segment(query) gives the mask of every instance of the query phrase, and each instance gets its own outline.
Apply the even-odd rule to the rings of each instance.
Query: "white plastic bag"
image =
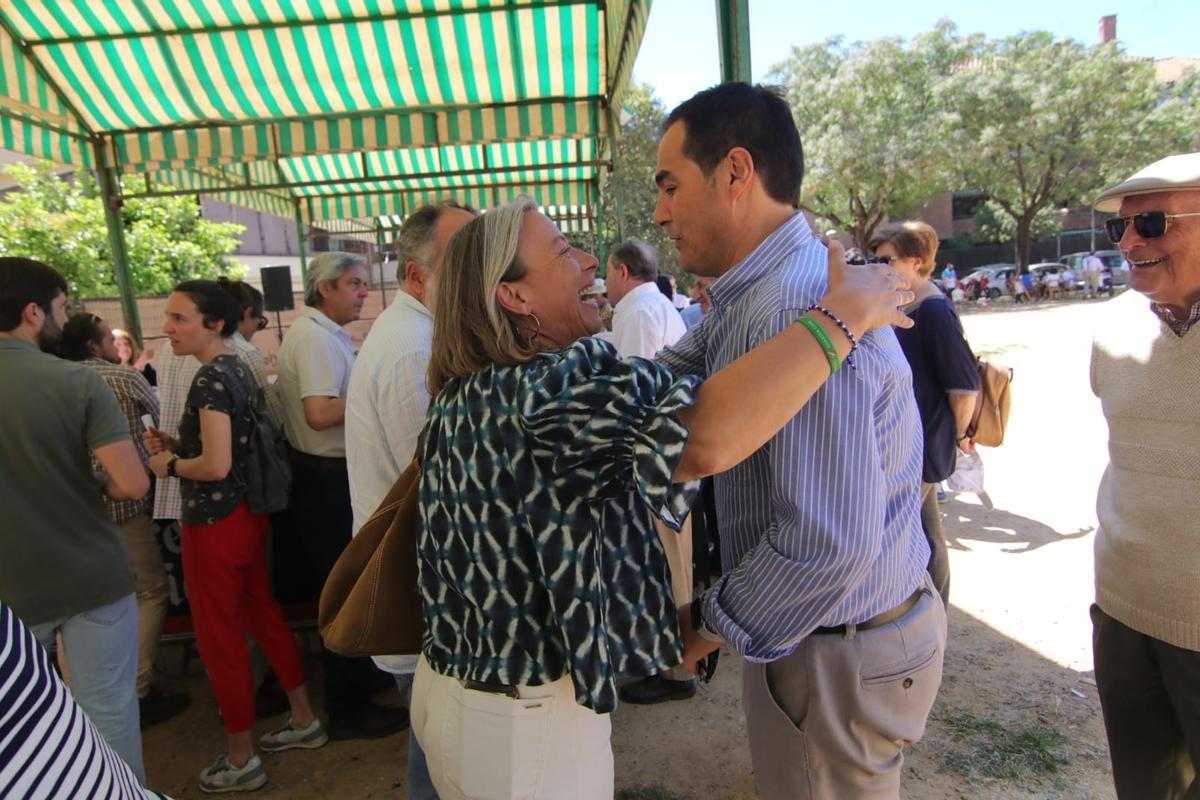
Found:
[[[955,492],[975,493],[984,507],[990,509],[993,505],[984,487],[984,470],[981,457],[977,449],[969,454],[957,449],[955,472],[946,480],[947,490]]]

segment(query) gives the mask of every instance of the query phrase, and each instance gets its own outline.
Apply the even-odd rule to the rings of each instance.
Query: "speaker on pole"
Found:
[[[260,272],[265,310],[274,311],[292,310],[294,306],[291,273],[289,265],[263,267]]]

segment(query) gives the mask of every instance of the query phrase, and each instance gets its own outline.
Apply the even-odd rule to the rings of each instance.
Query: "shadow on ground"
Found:
[[[1045,523],[998,508],[988,509],[980,505],[967,503],[952,493],[949,500],[940,506],[945,518],[943,528],[949,548],[963,550],[971,550],[964,540],[988,542],[1009,545],[1002,550],[1006,553],[1026,553],[1043,546],[1086,536],[1094,531],[1093,527],[1081,528],[1071,533],[1060,533]]]
[[[964,798],[1112,798],[1098,702],[1086,675],[1062,667],[952,606],[948,617],[951,637],[942,689],[925,738],[907,752],[902,795],[908,800],[946,800]],[[617,789],[627,797],[652,797],[664,800],[741,800],[755,797],[740,703],[740,661],[726,653],[717,677],[692,700],[648,707],[622,706],[612,718]],[[254,796],[295,800],[323,798],[406,798],[407,732],[370,742],[333,742],[318,751],[293,751],[263,756],[271,782]],[[195,783],[196,773],[220,752],[224,742],[213,696],[198,660],[192,658],[185,674],[163,676],[166,683],[190,691],[195,701],[183,716],[144,732],[145,759],[151,786],[176,798],[202,797]],[[310,636],[305,644],[307,674],[320,708],[319,667]],[[184,662],[167,651],[162,663],[179,667]],[[264,733],[276,720],[259,721],[255,734]],[[382,699],[396,701],[393,690]]]

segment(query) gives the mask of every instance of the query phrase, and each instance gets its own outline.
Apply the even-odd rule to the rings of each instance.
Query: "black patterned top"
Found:
[[[698,484],[672,484],[672,475],[689,436],[676,413],[693,403],[698,378],[677,379],[666,369],[643,358],[622,361],[611,344],[588,336],[559,353],[541,354],[525,365],[491,368],[448,383],[433,401],[428,413],[420,494],[421,530],[418,547],[425,626],[423,652],[433,669],[445,675],[491,683],[540,685],[570,674],[579,703],[602,714],[616,709],[616,676],[654,674],[681,661],[681,645],[665,554],[652,522],[652,512],[678,530]]]
[[[245,488],[243,476],[249,438],[253,424],[249,411],[250,398],[247,391],[252,379],[243,362],[237,355],[218,355],[200,368],[192,382],[179,425],[179,457],[194,458],[202,453],[199,411],[205,409],[217,411],[231,417],[232,468],[226,478],[218,481],[201,481],[179,478],[182,503],[181,522],[187,524],[211,524],[228,516],[244,498]]]

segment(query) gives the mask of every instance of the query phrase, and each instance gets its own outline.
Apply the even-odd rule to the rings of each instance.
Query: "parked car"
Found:
[[[987,287],[983,295],[992,300],[1006,294],[1007,277],[1016,273],[1016,265],[1009,263],[996,263],[982,266],[973,270],[959,281],[964,292],[968,292],[968,287],[972,287],[986,277]]]
[[[1029,271],[1035,278],[1039,282],[1044,282],[1046,274],[1060,274],[1069,267],[1059,262],[1044,262],[1030,265]],[[1082,276],[1082,272],[1078,268],[1071,267],[1073,277],[1071,290],[1082,290],[1085,286],[1085,281]]]
[[[1101,290],[1112,292],[1113,287],[1124,287],[1128,285],[1128,272],[1122,268],[1124,261],[1124,255],[1118,250],[1097,250],[1096,254],[1104,264],[1104,269],[1102,273]],[[1077,275],[1083,275],[1083,261],[1090,253],[1086,251],[1066,255],[1060,261],[1071,269]]]

